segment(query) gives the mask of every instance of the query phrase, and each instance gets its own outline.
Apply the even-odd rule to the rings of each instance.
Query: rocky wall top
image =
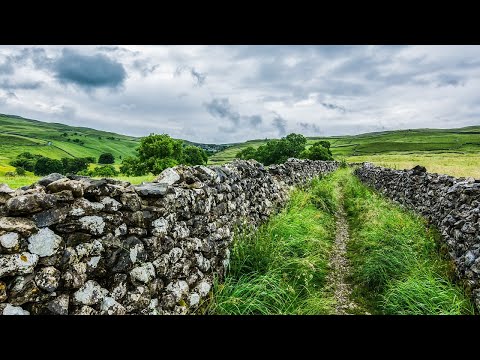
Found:
[[[266,167],[255,161],[237,161],[221,166],[180,166],[166,170],[153,182],[134,186],[127,182],[109,179],[94,180],[87,177],[52,174],[31,185],[14,191],[4,184],[0,184],[0,314],[182,314],[194,311],[207,299],[215,277],[223,279],[229,260],[229,250],[235,226],[249,223],[255,226],[266,220],[273,211],[285,203],[290,186],[304,183],[313,177],[336,169],[339,163],[290,159],[284,164]]]

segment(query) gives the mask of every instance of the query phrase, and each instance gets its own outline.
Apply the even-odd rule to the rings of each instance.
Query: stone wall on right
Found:
[[[370,163],[365,163],[354,171],[360,180],[396,202],[422,215],[440,230],[443,239],[447,245],[449,253],[455,263],[457,276],[465,282],[472,295],[476,305],[480,310],[480,180],[471,178],[456,178],[451,176],[432,173],[428,173],[424,167],[417,166],[410,170],[397,170],[375,166]]]

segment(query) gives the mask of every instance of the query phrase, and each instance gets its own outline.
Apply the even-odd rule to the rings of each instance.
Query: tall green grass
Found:
[[[310,189],[304,190],[297,189],[292,192],[287,206],[255,232],[244,230],[236,235],[230,262],[230,267],[224,283],[215,285],[212,299],[207,310],[209,314],[327,314],[333,312],[333,300],[324,288],[328,267],[328,259],[334,237],[335,226],[333,214],[337,195],[335,187],[328,178],[313,180]]]
[[[424,219],[399,207],[363,185],[357,178],[351,175],[351,170],[340,170],[341,180],[345,193],[345,204],[351,229],[351,239],[348,246],[348,252],[353,270],[351,276],[353,283],[357,284],[354,293],[357,301],[362,302],[374,313],[387,314],[473,314],[474,308],[468,297],[460,286],[454,284],[449,260],[442,256],[439,249],[439,234],[428,227]]]

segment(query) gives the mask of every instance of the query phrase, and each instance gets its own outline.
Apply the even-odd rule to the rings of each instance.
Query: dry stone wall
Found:
[[[285,203],[290,186],[303,184],[312,177],[335,170],[339,164],[332,161],[328,162],[290,159],[284,164],[266,167],[255,161],[235,161],[224,166],[211,166],[177,167],[165,170],[155,182],[134,186],[127,182],[109,179],[95,180],[86,177],[51,174],[32,185],[14,191],[4,184],[0,184],[0,314],[184,314],[194,311],[208,298],[215,277],[222,279],[228,266],[231,242],[235,225],[258,225],[267,219],[273,211]]]
[[[391,199],[421,214],[441,231],[442,236],[447,245],[450,256],[454,260],[458,277],[464,280],[471,291],[476,305],[480,310],[480,181],[472,178],[455,178],[451,176],[428,173],[424,167],[417,166],[413,169],[400,171],[376,166],[366,163],[354,170],[360,180],[378,190]]]

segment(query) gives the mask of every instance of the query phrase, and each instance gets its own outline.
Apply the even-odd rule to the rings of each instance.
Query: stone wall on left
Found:
[[[215,277],[222,279],[228,266],[234,227],[249,224],[256,226],[268,219],[269,215],[285,203],[290,186],[303,184],[315,176],[333,171],[340,165],[336,162],[331,162],[290,159],[284,164],[266,167],[255,161],[237,161],[221,166],[180,166],[166,170],[153,182],[134,186],[127,182],[109,179],[94,180],[86,177],[51,174],[32,185],[14,191],[4,184],[0,184],[0,314],[184,314],[193,312],[207,300]]]

